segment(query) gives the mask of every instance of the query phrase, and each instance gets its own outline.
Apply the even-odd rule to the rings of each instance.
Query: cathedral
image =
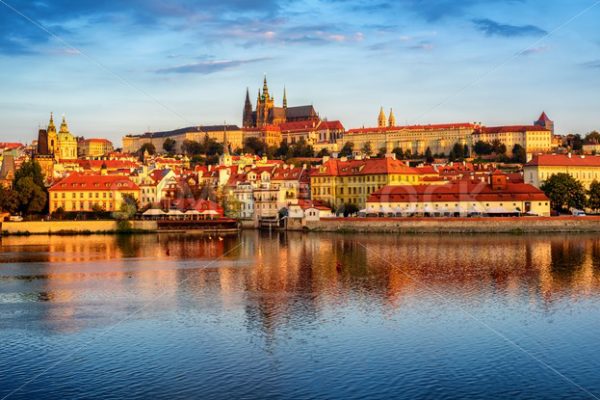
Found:
[[[52,156],[58,160],[72,160],[77,158],[77,140],[70,132],[65,117],[63,116],[61,125],[59,131],[57,132],[52,113],[51,112],[50,120],[47,129],[40,129],[38,133],[37,151],[37,155],[42,156]]]
[[[269,92],[266,75],[263,82],[263,89],[258,91],[255,111],[253,108],[247,88],[245,102],[243,112],[243,128],[262,128],[266,126],[273,125],[277,126],[287,122],[304,121],[320,121],[319,116],[312,105],[288,107],[287,102],[287,95],[284,88],[282,106],[280,107],[275,106],[274,98]]]

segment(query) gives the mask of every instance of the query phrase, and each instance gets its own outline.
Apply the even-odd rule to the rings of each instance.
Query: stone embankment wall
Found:
[[[55,221],[11,222],[2,222],[2,229],[3,233],[8,234],[62,234],[71,233],[73,234],[112,233],[120,231],[117,221],[111,220],[104,220],[100,221]],[[157,231],[157,225],[155,221],[129,221],[131,231]]]
[[[556,232],[600,232],[600,217],[508,217],[504,218],[334,218],[302,223],[301,221],[289,221],[287,230],[296,230],[330,232],[378,232],[401,233],[517,233]]]

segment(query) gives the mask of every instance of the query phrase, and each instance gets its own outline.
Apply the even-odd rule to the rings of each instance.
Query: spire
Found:
[[[390,112],[388,121],[388,125],[389,127],[393,127],[396,126],[396,121],[395,116],[392,109],[390,107]]]
[[[47,131],[50,132],[56,132],[56,128],[54,124],[53,115],[52,111],[51,113],[50,120],[49,122]]]
[[[387,126],[387,120],[383,107],[382,108],[381,106],[380,111],[378,118],[378,127],[383,127]]]
[[[223,140],[224,150],[224,155],[229,155],[230,153],[229,148],[229,144],[227,138],[227,124],[225,120],[224,122],[224,136]]]
[[[263,86],[263,94],[267,100],[269,97],[269,92],[267,82],[266,74],[264,75]]]
[[[68,133],[69,131],[65,116],[64,113],[62,117],[62,122],[60,128],[60,132],[63,133]]]
[[[243,126],[246,127],[251,127],[252,125],[252,105],[250,101],[249,93],[249,89],[247,87],[245,102],[243,112]]]
[[[283,108],[287,108],[287,100],[286,89],[284,85],[283,98]]]

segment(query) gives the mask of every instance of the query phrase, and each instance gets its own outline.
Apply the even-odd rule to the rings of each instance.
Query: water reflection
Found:
[[[133,300],[137,305],[149,302],[160,292],[160,310],[176,309],[191,298],[203,305],[211,295],[211,301],[219,300],[221,307],[231,307],[243,300],[248,326],[270,334],[279,323],[293,323],[296,316],[303,322],[317,320],[320,309],[359,299],[367,305],[393,309],[401,306],[402,298],[422,292],[439,292],[468,301],[492,292],[507,297],[526,297],[549,304],[558,298],[596,294],[599,287],[600,239],[591,236],[553,237],[518,236],[375,236],[244,232],[241,236],[224,238],[174,234],[132,236],[30,237],[8,237],[1,240],[0,257],[3,303],[11,303],[18,294],[23,302],[43,302],[58,305],[44,307],[45,319],[64,324],[70,318],[77,318],[77,305],[92,301]]]

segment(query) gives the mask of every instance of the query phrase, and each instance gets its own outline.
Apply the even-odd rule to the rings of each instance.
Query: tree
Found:
[[[387,148],[385,147],[381,147],[378,152],[377,157],[382,158],[384,158],[386,156],[387,152]]]
[[[583,145],[583,141],[580,134],[574,134],[571,140],[571,146],[573,151],[578,151],[582,149]]]
[[[425,152],[426,162],[430,164],[434,162],[434,158],[431,151],[430,147],[427,147]]]
[[[401,147],[395,147],[392,151],[393,155],[394,153],[396,157],[396,159],[400,160],[404,158],[404,153]]]
[[[342,157],[348,157],[353,155],[354,143],[352,142],[346,142],[342,148],[339,154]]]
[[[572,208],[581,209],[585,206],[586,200],[585,191],[583,185],[569,174],[565,173],[552,174],[546,181],[544,181],[540,188],[551,201],[551,207],[555,210],[559,211]]]
[[[468,158],[470,155],[470,150],[468,145],[466,144],[464,144],[463,149],[463,158]]]
[[[175,140],[171,138],[167,138],[163,143],[163,150],[170,154],[172,154],[175,150],[176,145],[176,141]]]
[[[323,148],[318,152],[317,157],[323,157],[330,156],[330,153],[328,149],[327,148]]]
[[[139,154],[142,155],[146,152],[148,152],[148,154],[152,155],[156,154],[156,149],[153,143],[144,143],[140,148],[138,151]]]
[[[19,198],[17,192],[11,189],[5,188],[0,185],[0,211],[7,212],[10,214],[14,214],[18,211],[19,207]]]
[[[205,149],[207,156],[214,156],[225,153],[224,152],[224,146],[223,144],[216,141],[215,139],[211,138],[207,138],[204,143]]]
[[[506,153],[507,151],[506,145],[503,143],[498,139],[494,139],[491,144],[492,148],[492,152],[496,154],[497,155],[501,155]]]
[[[363,146],[361,150],[365,155],[369,156],[373,153],[371,141],[367,141]]]
[[[347,204],[342,204],[336,209],[336,213],[337,215],[341,214],[345,217],[348,217],[349,215],[356,214],[359,210],[358,206],[352,203],[345,203]]]
[[[261,155],[266,152],[267,147],[265,142],[260,139],[256,137],[249,137],[245,139],[244,143],[243,152],[251,154]]]
[[[462,144],[458,143],[455,143],[449,154],[448,158],[450,162],[453,162],[462,160],[463,156],[464,149],[462,145]]]
[[[308,144],[308,142],[303,138],[302,138],[291,145],[288,154],[289,157],[314,157],[314,150],[312,146]]]
[[[199,155],[205,153],[205,151],[204,146],[200,143],[196,141],[190,140],[185,140],[182,144],[182,152],[187,155],[190,156],[194,156]]]
[[[288,141],[282,141],[280,145],[276,150],[275,153],[275,157],[282,158],[287,158],[290,148],[287,142]],[[327,149],[322,149],[325,150]]]
[[[28,176],[19,179],[14,186],[18,196],[19,204],[19,210],[24,214],[37,214],[42,213],[45,209],[47,201],[47,195],[43,188],[35,184],[33,178]]]
[[[129,194],[123,194],[123,197],[119,212],[116,212],[114,215],[115,218],[119,220],[128,220],[134,217],[137,212],[139,208],[139,204],[137,199],[133,195]]]
[[[488,143],[483,141],[480,141],[476,142],[473,148],[474,152],[478,155],[480,156],[485,155],[490,155],[493,151],[492,145]]]
[[[585,136],[584,141],[585,143],[590,144],[600,144],[600,133],[597,131],[592,131]]]
[[[31,177],[34,183],[39,186],[45,188],[44,177],[40,164],[35,161],[27,161],[22,164],[20,168],[16,170],[13,180],[13,186],[17,182],[22,178],[27,177]]]
[[[527,160],[527,155],[526,150],[518,143],[513,146],[512,153],[512,161],[516,163],[526,164]]]
[[[600,210],[600,183],[596,180],[594,180],[590,185],[590,187],[588,191],[587,190],[588,195],[588,199],[587,204],[589,208],[595,211]]]

